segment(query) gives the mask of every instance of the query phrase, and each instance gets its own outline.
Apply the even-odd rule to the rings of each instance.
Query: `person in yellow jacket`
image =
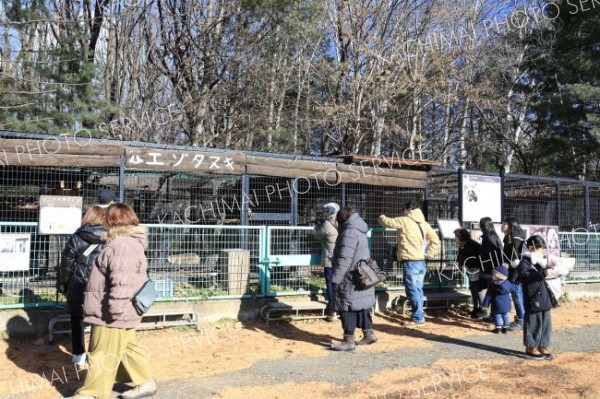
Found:
[[[407,299],[411,302],[413,326],[419,327],[425,324],[423,305],[424,298],[423,288],[426,266],[425,260],[434,258],[438,252],[440,245],[440,241],[437,234],[427,222],[415,199],[406,203],[403,216],[392,218],[380,214],[378,221],[381,226],[397,229],[397,258],[403,270],[403,278]]]

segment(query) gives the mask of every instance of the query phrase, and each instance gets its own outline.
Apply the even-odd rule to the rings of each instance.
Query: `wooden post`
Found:
[[[249,279],[250,267],[250,251],[241,249],[222,249],[220,255],[220,268],[223,278],[223,287],[227,289],[227,295],[244,295],[247,291]]]

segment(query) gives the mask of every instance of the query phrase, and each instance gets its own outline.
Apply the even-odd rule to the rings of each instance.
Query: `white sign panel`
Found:
[[[484,217],[489,217],[495,222],[501,222],[501,177],[463,174],[462,177],[462,216],[463,222],[477,222]]]
[[[40,197],[40,211],[38,225],[38,230],[40,234],[72,234],[81,226],[82,212],[82,206],[83,204],[82,197],[62,196],[46,196],[44,195]]]
[[[438,219],[437,222],[439,229],[443,239],[455,238],[454,237],[454,231],[457,229],[461,228],[461,226],[457,220],[450,220]]]
[[[9,271],[27,271],[29,267],[31,239],[31,234],[0,234],[0,272]]]

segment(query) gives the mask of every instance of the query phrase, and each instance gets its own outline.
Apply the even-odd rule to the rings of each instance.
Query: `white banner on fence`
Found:
[[[31,234],[0,234],[0,272],[9,271],[27,271],[29,267],[31,239]]]

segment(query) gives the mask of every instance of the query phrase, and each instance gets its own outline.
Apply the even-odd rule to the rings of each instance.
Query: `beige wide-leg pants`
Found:
[[[93,326],[90,340],[89,369],[86,376],[83,387],[78,390],[77,394],[93,396],[102,399],[110,399],[113,386],[115,382],[132,382],[135,386],[140,385],[152,380],[149,358],[149,351],[137,342],[135,329],[110,328],[103,326]]]

